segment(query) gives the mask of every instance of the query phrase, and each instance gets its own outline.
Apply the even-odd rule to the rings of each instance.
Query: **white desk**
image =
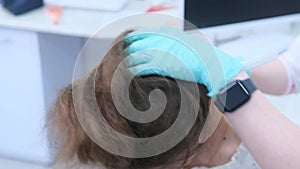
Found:
[[[93,35],[98,29],[104,26],[112,21],[112,19],[116,19],[124,14],[128,14],[141,13],[146,10],[148,6],[142,1],[134,0],[130,0],[123,10],[117,13],[107,12],[94,11],[90,10],[72,9],[65,8],[64,10],[59,24],[57,25],[52,24],[46,13],[45,7],[39,8],[19,16],[15,16],[11,14],[7,11],[1,7],[0,10],[0,27],[9,27],[19,29],[32,31],[37,32],[49,33],[73,36],[80,37],[89,37]]]
[[[52,24],[46,13],[45,7],[40,8],[24,14],[19,16],[14,16],[4,9],[0,7],[0,27],[10,27],[18,29],[27,30],[37,32],[58,34],[79,37],[90,37],[96,33],[99,29],[114,21],[123,17],[135,14],[140,14],[144,13],[150,6],[142,0],[129,0],[128,2],[122,10],[118,12],[103,12],[99,11],[64,8],[62,16],[58,25]],[[165,13],[176,16],[184,17],[181,10],[173,9],[171,10],[167,10]],[[121,32],[114,32],[114,34],[104,35],[103,39],[104,38],[113,38]],[[182,4],[181,0],[175,0],[174,3],[177,4]]]

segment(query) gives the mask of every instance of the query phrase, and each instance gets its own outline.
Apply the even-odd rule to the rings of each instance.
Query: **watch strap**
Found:
[[[243,84],[246,88],[248,92],[252,94],[257,88],[253,81],[249,78],[245,80],[242,80],[241,83],[243,83]]]

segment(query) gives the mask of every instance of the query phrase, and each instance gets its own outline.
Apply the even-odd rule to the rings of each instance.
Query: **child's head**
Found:
[[[207,89],[202,85],[197,84],[200,93],[196,94],[188,88],[192,84],[188,82],[182,82],[187,96],[191,104],[197,100],[195,97],[200,96],[199,109],[196,121],[192,128],[184,139],[178,144],[170,150],[162,154],[146,158],[129,158],[118,156],[106,151],[96,144],[86,133],[80,123],[74,107],[72,95],[72,83],[62,90],[48,116],[48,123],[49,133],[58,150],[58,154],[57,158],[62,161],[70,161],[77,160],[80,164],[100,165],[109,168],[121,169],[160,168],[182,168],[188,166],[188,162],[196,152],[205,151],[205,144],[198,144],[199,136],[209,112],[210,99],[207,95]],[[119,113],[114,104],[111,93],[111,84],[113,73],[116,68],[126,56],[125,50],[126,45],[122,40],[126,34],[126,32],[118,37],[115,45],[113,46],[104,58],[102,62],[93,72],[97,72],[95,82],[95,90],[96,100],[100,111],[110,126],[119,132],[131,137],[144,138],[155,136],[165,131],[173,124],[177,117],[181,106],[181,95],[176,80],[159,76],[136,77],[131,81],[130,90],[130,101],[135,108],[141,111],[145,111],[150,107],[149,100],[149,93],[155,89],[159,89],[163,91],[167,99],[166,108],[159,118],[149,123],[136,123],[125,118]],[[82,98],[79,106],[89,107],[89,102],[88,98]],[[126,90],[122,84],[122,76],[116,80],[120,81],[118,88]],[[89,124],[93,127],[97,121],[91,117]],[[95,135],[102,136],[101,130],[93,130]],[[86,83],[92,74],[81,80],[82,84]],[[126,147],[130,153],[135,151],[133,147]],[[87,119],[89,119],[90,114],[86,113]]]

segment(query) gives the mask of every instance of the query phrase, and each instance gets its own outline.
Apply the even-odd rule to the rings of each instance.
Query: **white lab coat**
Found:
[[[300,92],[300,35],[299,35],[288,49],[288,50],[281,55],[280,55],[279,59],[283,64],[285,68],[288,75],[288,83],[287,88],[285,92],[285,94],[298,93]]]

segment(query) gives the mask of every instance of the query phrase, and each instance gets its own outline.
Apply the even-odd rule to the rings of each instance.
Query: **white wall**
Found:
[[[43,164],[48,164],[52,162],[51,151],[48,146],[48,142],[46,130],[44,130],[45,124],[45,117],[57,95],[61,89],[72,81],[73,70],[75,62],[83,44],[83,39],[65,36],[39,33],[34,32],[17,30],[5,28],[0,28],[0,118],[0,157],[2,157]]]
[[[38,45],[38,38],[37,33],[17,30],[0,28],[0,101],[0,112],[1,116],[0,121],[0,155],[27,160],[45,163],[49,162],[49,155],[47,146],[47,142],[42,131],[46,108],[44,103],[43,86],[41,67],[41,63]]]

